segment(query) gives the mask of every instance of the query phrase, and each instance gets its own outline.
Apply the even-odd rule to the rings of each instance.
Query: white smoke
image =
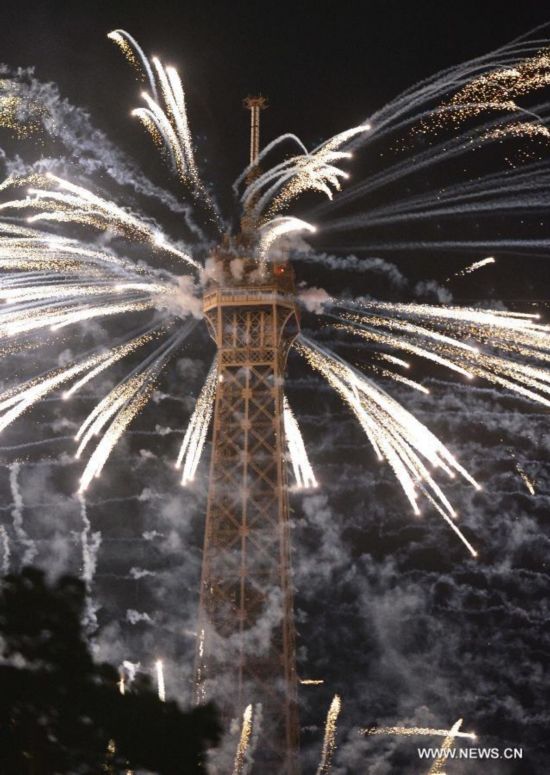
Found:
[[[141,622],[151,623],[152,625],[153,622],[151,618],[147,613],[143,612],[139,612],[133,609],[128,609],[126,612],[126,619],[130,624],[135,625]]]
[[[149,576],[153,576],[157,575],[153,572],[142,568],[132,567],[129,572],[129,576],[133,579],[136,580]]]
[[[20,463],[17,461],[10,465],[10,485],[13,503],[12,513],[14,533],[17,539],[25,549],[22,559],[22,566],[31,564],[38,551],[35,542],[29,538],[24,528],[23,519],[23,513],[24,505],[22,496],[19,485],[19,479]]]
[[[317,314],[322,314],[323,310],[323,304],[331,300],[331,298],[325,289],[314,287],[309,287],[299,291],[298,296],[299,300],[306,308],[309,312],[313,312]]]
[[[97,561],[98,553],[101,543],[101,534],[99,531],[91,532],[91,524],[87,512],[86,500],[83,494],[79,493],[80,510],[83,526],[81,533],[82,553],[82,579],[86,586],[86,606],[84,616],[84,625],[89,632],[94,631],[97,627],[97,608],[92,600],[91,590],[97,566]]]
[[[295,254],[292,258],[303,262],[320,264],[329,269],[334,270],[358,273],[372,273],[385,276],[394,287],[403,288],[407,285],[407,279],[396,265],[379,257],[361,257],[351,254],[347,256],[338,256],[325,253],[317,253],[309,250]]]
[[[185,318],[191,315],[197,319],[202,319],[203,315],[202,306],[202,301],[198,293],[198,289],[194,282],[192,277],[188,275],[183,275],[176,278],[177,282],[177,289],[176,293],[162,294],[155,298],[155,306],[159,309],[165,309],[181,318]]]
[[[5,575],[9,573],[10,565],[10,554],[11,554],[9,541],[9,537],[6,530],[3,524],[0,528],[0,544],[1,552],[2,570],[2,574]]]
[[[190,206],[182,202],[169,192],[153,184],[140,170],[136,163],[119,150],[102,131],[94,127],[87,111],[73,105],[61,95],[57,86],[52,83],[43,83],[35,77],[33,68],[11,70],[5,66],[0,66],[0,73],[4,76],[0,84],[0,94],[8,94],[20,98],[23,111],[26,105],[33,109],[33,119],[40,121],[44,133],[64,146],[66,156],[59,158],[43,157],[29,167],[19,156],[5,161],[8,174],[23,175],[31,171],[42,172],[50,171],[62,176],[69,174],[76,168],[85,175],[107,175],[120,186],[129,186],[137,194],[157,200],[172,212],[184,216],[187,227],[198,237],[202,237],[202,232],[193,220]],[[20,120],[25,122],[25,115],[21,115]]]

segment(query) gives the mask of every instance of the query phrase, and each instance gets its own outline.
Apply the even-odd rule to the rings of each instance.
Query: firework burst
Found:
[[[365,121],[308,151],[301,139],[288,133],[269,143],[233,185],[245,214],[243,235],[230,236],[200,176],[181,78],[175,69],[147,56],[128,32],[116,30],[108,34],[143,80],[142,106],[133,110],[208,223],[225,232],[226,262],[239,282],[256,286],[285,268],[279,245],[295,233],[321,236],[407,222],[421,223],[427,219],[537,212],[545,208],[550,169],[544,160],[452,185],[437,195],[412,195],[339,218],[331,214],[418,171],[426,171],[443,160],[457,158],[510,135],[526,141],[544,134],[544,104],[536,114],[522,109],[518,101],[550,84],[550,62],[544,42],[522,37],[497,51],[441,73],[411,88]],[[123,433],[149,401],[164,369],[203,318],[201,297],[217,275],[216,252],[200,243],[190,248],[170,239],[154,222],[94,190],[88,183],[34,170],[28,174],[10,175],[0,186],[4,198],[0,206],[0,300],[0,344],[5,354],[37,348],[45,335],[50,343],[91,321],[135,320],[132,331],[106,347],[82,353],[71,363],[6,388],[0,395],[0,431],[54,392],[67,400],[110,368],[142,357],[90,412],[76,433],[78,459],[95,443],[79,483],[82,492],[98,477]],[[440,305],[400,304],[363,299],[327,298],[316,311],[336,340],[362,343],[373,357],[358,368],[314,339],[314,332],[296,337],[294,348],[333,387],[356,418],[379,459],[388,462],[416,515],[424,503],[437,511],[474,557],[477,552],[457,524],[458,513],[443,490],[443,480],[461,477],[477,490],[481,486],[444,444],[389,393],[393,384],[431,395],[424,379],[411,377],[411,367],[421,363],[451,372],[459,380],[487,382],[546,407],[550,407],[549,328],[532,313]],[[432,134],[433,143],[410,159],[401,159],[342,191],[354,153],[377,142],[413,131]],[[185,486],[193,481],[209,429],[219,371],[215,361],[198,396],[176,462]],[[549,247],[546,241],[502,237],[498,240],[365,243],[382,250],[450,247],[467,251],[493,247],[527,253]],[[285,399],[284,420],[290,460],[298,488],[318,486],[296,418]],[[0,84],[0,124],[17,125],[17,93]],[[326,203],[313,205],[306,220],[284,213],[303,195],[324,197]],[[469,274],[496,261],[493,256],[469,264],[458,276]],[[9,546],[1,535],[4,566],[9,560]],[[132,259],[133,250],[146,251],[149,261]],[[281,161],[274,156],[291,145],[294,150]],[[453,137],[439,140],[438,134],[451,127]],[[27,112],[40,116],[39,107],[28,105]]]

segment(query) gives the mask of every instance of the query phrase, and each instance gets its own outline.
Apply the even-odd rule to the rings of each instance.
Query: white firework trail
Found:
[[[382,736],[389,735],[415,737],[417,736],[444,737],[446,738],[452,734],[455,738],[469,739],[473,741],[477,740],[476,734],[472,732],[460,732],[459,730],[462,723],[462,719],[450,729],[422,727],[406,727],[402,726],[372,727],[360,730],[360,733],[369,736]]]
[[[464,544],[473,557],[477,557],[477,552],[455,523],[457,513],[433,477],[427,464],[446,473],[452,480],[458,473],[477,489],[482,488],[458,462],[449,451],[430,431],[384,391],[367,378],[336,355],[300,336],[294,345],[313,368],[320,372],[354,413],[380,460],[385,460],[389,463],[416,515],[420,515],[419,500],[421,494],[425,496]]]
[[[293,157],[276,165],[248,184],[244,192],[241,200],[245,208],[249,208],[259,218],[267,207],[267,215],[271,218],[285,208],[295,199],[306,191],[318,191],[325,194],[331,200],[333,196],[333,190],[339,191],[341,187],[341,180],[348,178],[348,174],[339,168],[335,163],[351,157],[351,152],[341,150],[342,146],[349,142],[354,137],[370,130],[370,124],[364,124],[341,133],[317,147],[310,153],[306,152],[301,155]],[[264,150],[263,155],[289,136],[285,135],[272,143]],[[238,185],[246,176],[246,170],[234,184]]]
[[[175,465],[176,469],[183,468],[181,482],[184,487],[193,481],[200,459],[213,412],[216,387],[219,378],[217,360],[215,360],[211,367],[205,383],[197,399],[196,405],[186,430]]]
[[[318,484],[308,457],[299,426],[286,396],[283,396],[283,417],[286,440],[297,489],[303,489],[317,488]]]
[[[546,136],[544,121],[550,111],[544,103],[528,116],[516,100],[550,84],[550,55],[540,38],[520,38],[494,52],[442,72],[412,87],[366,121],[309,151],[297,137],[286,133],[269,144],[260,155],[262,166],[270,153],[287,142],[299,148],[295,155],[253,176],[249,166],[235,185],[246,181],[242,198],[251,224],[258,268],[263,268],[276,239],[295,230],[313,231],[311,223],[280,214],[303,192],[320,192],[329,199],[312,211],[318,215],[419,172],[505,137]],[[101,318],[148,313],[165,323],[190,313],[178,306],[180,278],[122,258],[105,249],[48,232],[72,224],[141,244],[163,258],[174,257],[196,270],[200,263],[166,238],[156,225],[82,186],[51,174],[14,175],[12,166],[7,180],[0,184],[0,191],[24,187],[26,192],[0,204],[0,268],[8,270],[0,282],[0,334],[3,355],[34,346],[34,335]],[[372,356],[387,363],[376,373],[425,393],[427,387],[391,370],[388,364],[406,369],[411,365],[393,352],[428,360],[467,379],[481,378],[544,406],[550,406],[549,328],[525,313],[368,302],[362,305],[334,303],[337,330],[359,335],[379,351]],[[421,494],[431,502],[474,555],[473,549],[455,525],[456,513],[434,478],[434,469],[476,483],[434,436],[373,382],[332,354],[303,339],[296,345],[351,407],[380,459],[388,461],[416,512]],[[433,192],[358,210],[359,215],[323,223],[326,232],[398,222],[422,222],[434,215],[461,218],[476,213],[546,212],[549,175],[545,160],[505,173],[500,172]],[[182,84],[176,71],[154,58],[151,64],[135,40],[122,29],[108,34],[149,83],[144,106],[136,112],[156,141],[166,150],[182,180],[190,186],[195,199],[209,202],[198,176]],[[82,490],[99,474],[115,444],[149,397],[175,339],[136,368],[93,409],[78,432],[78,457],[97,434],[103,434],[82,476]],[[87,354],[81,361],[7,389],[0,396],[0,431],[53,391],[64,387],[66,399],[121,358],[127,351],[113,347],[106,352]],[[348,176],[342,168],[355,149],[404,130],[422,134],[441,131],[451,126],[454,133],[408,159],[403,158],[331,200]],[[209,425],[217,379],[215,368],[210,374],[187,429],[178,460],[184,485],[193,479]],[[523,239],[500,237],[467,242],[468,250],[530,252],[549,248],[547,238]],[[439,247],[463,250],[460,239],[428,242],[383,243],[379,249]],[[294,440],[298,460],[307,460],[299,431]],[[300,476],[313,483],[314,474],[304,461]],[[481,126],[471,130],[470,119],[484,118]],[[119,346],[133,352],[131,338]],[[482,268],[476,261],[463,272]],[[9,110],[0,119],[10,122]]]
[[[441,749],[441,753],[442,755],[437,758],[430,769],[428,775],[445,775],[444,768],[448,760],[448,753],[455,745],[455,740],[459,733],[460,728],[462,725],[462,719],[459,719],[449,731],[442,744]]]
[[[158,697],[161,702],[166,702],[166,692],[163,661],[159,659],[155,661],[155,666],[157,685],[157,689]]]
[[[109,358],[109,352],[94,355],[68,368],[61,368],[49,373],[44,377],[35,378],[9,389],[0,395],[0,430],[3,430],[27,410],[49,393],[84,372],[94,368]]]
[[[152,340],[154,335],[152,331],[134,339],[128,344],[113,349],[109,357],[74,383],[71,387],[62,394],[62,399],[67,400],[89,382],[106,369],[113,365],[119,360],[134,351],[141,346]]]
[[[470,379],[477,377],[515,392],[522,396],[545,406],[550,406],[550,370],[542,364],[550,362],[550,348],[548,344],[550,326],[539,324],[537,314],[411,304],[397,304],[366,301],[362,303],[337,302],[333,305],[356,311],[339,315],[327,314],[341,322],[335,328],[361,337],[373,343],[410,353],[452,370]]]
[[[535,486],[536,484],[535,480],[529,477],[526,472],[520,464],[521,463],[516,463],[516,469],[520,476],[524,484],[530,495],[536,495],[536,490]]]
[[[130,376],[113,389],[92,411],[81,426],[76,436],[76,440],[82,440],[76,454],[78,458],[93,436],[97,435],[110,420],[109,426],[92,454],[80,480],[80,492],[84,492],[93,480],[99,476],[113,449],[131,422],[140,412],[148,402],[153,392],[159,375],[168,359],[194,328],[195,322],[191,321],[181,330],[176,332],[156,350],[136,367]]]
[[[158,370],[150,369],[145,373],[143,382],[132,397],[128,398],[125,395],[123,400],[113,406],[113,411],[104,417],[106,422],[116,412],[115,417],[91,456],[89,461],[85,468],[80,480],[79,492],[82,493],[86,491],[93,479],[99,476],[113,449],[133,419],[137,416],[147,403],[154,389],[154,381],[158,375]]]
[[[125,210],[112,201],[102,198],[85,188],[47,172],[40,180],[42,188],[30,187],[26,199],[8,200],[0,205],[0,211],[9,210],[27,210],[36,211],[34,215],[27,217],[27,223],[48,222],[66,223],[71,222],[88,225],[97,229],[108,228],[130,238],[147,243],[153,247],[183,261],[198,270],[199,265],[193,258],[173,245],[157,228]],[[52,239],[52,235],[44,235],[46,239]]]
[[[205,631],[202,627],[197,634],[196,661],[196,679],[195,688],[196,704],[202,704],[206,702],[206,694],[204,678],[205,674],[205,664],[204,660],[205,644]]]
[[[108,35],[121,49],[126,57],[134,67],[138,62],[147,77],[151,91],[151,95],[144,91],[141,96],[148,107],[133,109],[132,114],[140,120],[151,136],[156,145],[162,148],[173,170],[182,182],[190,187],[192,192],[207,208],[210,214],[210,220],[220,226],[218,213],[199,176],[194,151],[185,101],[185,95],[181,80],[176,69],[172,67],[165,67],[157,57],[153,57],[151,66],[147,57],[134,39],[125,30],[115,30]]]
[[[475,262],[474,262],[463,269],[457,272],[450,276],[447,280],[448,281],[455,277],[462,277],[472,273],[486,266],[497,263],[495,257],[488,257]]]
[[[341,700],[339,696],[335,695],[332,701],[327,715],[325,727],[323,745],[321,759],[315,775],[328,775],[331,771],[333,758],[336,747],[336,733],[338,717],[341,711]]]
[[[546,48],[548,43],[544,38],[530,38],[530,32],[493,51],[471,60],[448,68],[433,75],[409,88],[372,116],[371,120],[380,136],[385,132],[402,128],[418,122],[419,116],[427,122],[431,119],[437,129],[437,123],[453,122],[455,127],[465,120],[498,109],[512,112],[511,119],[505,116],[503,120],[517,121],[515,97],[531,92],[548,84],[549,61]],[[365,141],[361,136],[354,144],[355,148]],[[427,123],[419,129],[424,132]],[[434,109],[432,104],[439,101]]]
[[[269,252],[274,243],[282,237],[287,234],[299,231],[305,231],[311,233],[315,232],[316,228],[312,225],[298,218],[287,216],[275,217],[259,229],[259,238],[256,253],[261,271],[265,266]]]
[[[12,509],[12,514],[14,533],[17,541],[24,547],[24,551],[21,562],[22,566],[30,565],[38,552],[35,542],[29,537],[24,527],[23,516],[24,505],[23,498],[19,484],[19,475],[21,464],[17,461],[10,465],[9,470],[9,480],[13,504]]]
[[[460,729],[464,720],[460,719],[449,729],[423,727],[406,727],[400,726],[378,727],[371,727],[360,730],[360,734],[367,736],[393,736],[416,737],[422,736],[433,737],[443,737],[444,740],[440,748],[441,756],[437,757],[429,771],[428,775],[445,775],[443,768],[448,759],[448,752],[455,746],[455,742],[457,738],[474,741],[478,740],[476,734],[472,732],[461,732]]]
[[[250,704],[244,709],[240,737],[235,757],[233,769],[233,775],[246,775],[248,768],[247,763],[249,748],[253,727],[253,706]]]
[[[147,79],[155,99],[158,99],[155,79],[147,57],[135,39],[126,31],[122,29],[117,29],[107,33],[107,38],[117,44],[128,61],[133,66],[139,71],[141,70],[143,74]]]

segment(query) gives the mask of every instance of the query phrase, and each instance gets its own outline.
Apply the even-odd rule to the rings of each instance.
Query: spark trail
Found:
[[[550,241],[545,235],[524,238],[508,225],[529,215],[546,214],[550,167],[546,158],[447,184],[444,190],[413,192],[414,175],[428,176],[440,163],[458,166],[497,144],[521,142],[527,156],[541,140],[547,141],[550,104],[543,91],[550,83],[548,44],[541,33],[522,37],[490,53],[448,69],[414,85],[364,121],[309,150],[299,138],[287,133],[272,141],[234,183],[239,218],[232,213],[223,221],[203,181],[191,132],[183,83],[175,69],[148,57],[128,32],[114,29],[108,36],[144,78],[143,104],[134,110],[200,214],[216,229],[216,246],[205,238],[188,246],[170,239],[156,223],[79,178],[73,179],[62,162],[63,176],[44,173],[55,160],[29,166],[6,160],[7,178],[0,186],[0,300],[0,348],[5,357],[34,351],[42,341],[57,347],[76,331],[77,355],[67,364],[3,387],[0,396],[0,431],[7,428],[27,411],[60,393],[66,400],[111,368],[126,369],[110,391],[100,396],[76,433],[77,459],[96,441],[79,483],[82,494],[100,474],[116,444],[151,398],[169,360],[178,353],[202,317],[201,295],[215,281],[205,264],[222,253],[252,262],[251,293],[273,278],[277,262],[285,262],[296,234],[318,243],[343,233],[349,244],[375,251],[455,250],[524,256],[549,251]],[[378,384],[379,380],[420,391],[423,401],[435,401],[421,376],[413,380],[410,373],[424,363],[432,370],[444,369],[458,380],[487,382],[546,408],[550,406],[550,328],[534,315],[522,312],[330,298],[327,292],[318,317],[338,341],[358,342],[373,355],[369,376],[314,340],[315,333],[296,339],[296,350],[325,378],[355,416],[379,459],[388,463],[416,515],[424,504],[435,508],[472,555],[477,552],[456,523],[458,515],[438,480],[462,478],[478,490],[481,486],[436,436]],[[193,481],[209,427],[218,376],[216,361],[197,400],[176,462],[184,485]],[[20,96],[0,82],[0,123],[22,136],[42,121],[40,106],[19,104]],[[297,423],[286,404],[284,417],[290,455],[298,485],[317,485]],[[383,142],[396,149],[390,162],[350,186],[347,168],[356,152],[377,152]],[[470,240],[444,233],[439,239],[417,233],[435,218],[443,230],[449,222],[460,225],[474,217],[484,226],[480,236]],[[335,696],[328,714],[320,773],[330,771],[340,700]],[[375,229],[398,225],[415,226],[414,236],[388,240],[371,236]],[[80,352],[93,323],[102,326],[104,346]],[[320,200],[299,218],[286,212],[306,193],[308,201]],[[20,529],[21,505],[14,494],[14,528]],[[111,331],[127,324],[131,332],[112,342]],[[506,227],[496,235],[488,226],[497,216]],[[422,134],[421,150],[410,152],[417,134]],[[92,578],[93,556],[86,557],[85,572]],[[242,222],[242,232],[231,234],[229,223]],[[147,620],[147,615],[133,611],[128,621]],[[199,631],[199,656],[204,657],[204,631]],[[4,543],[4,565],[9,559],[9,545]],[[462,271],[481,269],[479,260]],[[282,160],[274,154],[293,148]],[[535,104],[522,102],[540,93]]]
[[[248,770],[247,761],[247,757],[253,730],[253,709],[250,703],[243,712],[243,716],[240,737],[235,757],[233,769],[233,775],[246,775]]]
[[[311,466],[299,427],[286,396],[284,396],[283,404],[283,416],[286,439],[297,488],[302,489],[316,488],[318,484]]]
[[[213,410],[214,398],[218,374],[217,360],[212,365],[206,381],[198,397],[194,411],[190,419],[175,465],[176,469],[183,468],[181,482],[184,487],[194,480],[210,423]]]
[[[536,481],[529,477],[523,468],[519,463],[516,463],[516,469],[530,495],[535,495],[536,493],[535,485]]]
[[[368,736],[387,735],[405,736],[414,737],[419,736],[442,737],[448,738],[451,734],[455,738],[462,738],[474,741],[478,739],[474,732],[460,732],[459,730],[462,724],[462,718],[450,729],[422,727],[405,727],[401,726],[379,727],[373,727],[362,729],[360,733]]]
[[[0,397],[0,430],[60,387],[66,399],[108,369],[160,338],[191,314],[199,317],[202,260],[173,242],[152,222],[83,184],[37,170],[27,175],[12,173],[0,187],[4,194],[24,191],[0,203],[0,266],[7,270],[0,283],[0,297],[6,301],[0,315],[0,343],[10,352],[35,347],[38,335],[102,319],[155,315],[159,324],[111,348],[6,390]],[[277,239],[295,231],[314,232],[312,223],[282,213],[306,192],[322,195],[328,202],[313,209],[317,217],[406,178],[415,170],[427,172],[440,161],[482,149],[508,130],[516,136],[520,126],[533,127],[534,114],[523,111],[516,100],[542,90],[549,83],[550,66],[543,39],[528,36],[481,57],[439,73],[412,87],[361,124],[338,134],[309,151],[297,136],[287,133],[269,143],[260,154],[261,173],[253,175],[249,165],[233,186],[252,224],[251,245],[259,268],[266,272]],[[429,395],[428,387],[390,367],[405,368],[422,358],[467,379],[482,379],[544,405],[550,405],[547,348],[544,341],[549,329],[530,316],[424,305],[360,305],[337,302],[326,310],[336,331],[360,337],[372,345],[378,362],[369,366],[374,378],[394,381]],[[329,360],[324,364],[333,386],[347,399],[379,456],[389,461],[415,510],[418,492],[424,492],[473,553],[474,551],[454,523],[456,513],[426,467],[426,460],[450,476],[458,471],[426,428],[415,426],[406,411],[352,368],[345,374]],[[442,217],[469,217],[472,212],[502,213],[541,210],[550,175],[548,165],[541,160],[517,168],[451,184],[437,194],[413,194],[364,211],[363,216],[321,221],[322,233],[400,221],[421,222],[435,213]],[[177,72],[154,57],[150,60],[131,35],[120,28],[108,34],[145,80],[144,106],[137,111],[198,203],[208,200],[198,172],[183,86]],[[77,433],[79,458],[95,435],[104,434],[81,477],[82,491],[99,474],[115,444],[146,403],[177,339],[168,338],[155,357],[149,356],[96,405]],[[411,132],[427,133],[434,143],[411,158],[401,159],[342,191],[348,173],[343,169],[354,153],[384,139]],[[117,254],[114,250],[56,232],[71,227],[115,234],[128,245],[146,246],[160,260],[174,259],[190,272],[197,272],[197,282],[182,293],[182,277]],[[177,461],[184,485],[193,481],[210,422],[215,383],[212,370],[189,423]],[[300,435],[286,411],[287,434],[298,483],[314,486],[315,479]],[[500,239],[499,248],[526,251],[543,249],[547,240]],[[382,432],[380,419],[390,408],[394,418],[391,432]],[[283,161],[267,164],[283,146],[297,150]],[[550,114],[550,103],[540,102],[537,115]],[[488,238],[469,247],[496,243]],[[454,135],[437,139],[449,127]],[[400,349],[408,361],[393,353]]]
[[[361,425],[379,460],[385,460],[389,463],[416,515],[420,515],[419,498],[422,494],[434,507],[464,544],[473,557],[477,557],[477,552],[455,523],[458,515],[433,477],[427,464],[441,470],[451,478],[459,474],[479,490],[479,485],[435,436],[384,391],[363,375],[334,354],[301,336],[295,346],[312,367],[319,372],[336,391],[352,411]]]
[[[445,738],[441,747],[441,751],[442,755],[435,760],[428,774],[429,775],[445,775],[444,770],[445,765],[448,759],[446,753],[454,747],[456,738],[459,734],[459,730],[462,725],[462,719],[459,719],[449,731],[448,735]]]
[[[447,280],[448,281],[455,277],[463,277],[476,271],[484,267],[495,263],[496,262],[494,257],[488,257],[475,262],[474,262],[466,267],[450,276]]]
[[[155,662],[156,677],[157,681],[157,689],[158,697],[161,702],[166,702],[166,697],[165,682],[163,661],[159,659]]]
[[[341,711],[341,700],[339,696],[335,695],[331,703],[327,716],[325,727],[324,738],[321,759],[315,775],[328,775],[331,771],[333,758],[336,747],[336,731],[338,718]]]

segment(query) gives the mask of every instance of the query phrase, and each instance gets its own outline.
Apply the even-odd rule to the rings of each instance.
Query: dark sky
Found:
[[[23,4],[8,2],[3,5],[0,38],[1,61],[18,66],[34,65],[41,80],[55,80],[70,100],[93,111],[94,119],[118,140],[133,149],[137,133],[127,114],[136,101],[131,76],[114,47],[105,37],[107,31],[119,27],[129,30],[145,49],[176,65],[183,75],[190,102],[195,132],[207,132],[215,164],[233,175],[246,157],[246,116],[240,107],[242,97],[260,90],[269,97],[272,107],[264,116],[265,137],[273,137],[285,131],[296,131],[309,144],[355,124],[412,83],[445,67],[485,52],[547,20],[547,8],[536,0],[513,4],[491,0],[452,2],[382,0],[344,3],[290,2],[216,2],[200,1],[139,3],[129,2],[30,2]]]
[[[432,394],[427,398],[399,388],[392,394],[443,439],[485,486],[481,494],[457,483],[448,489],[481,556],[475,564],[434,513],[414,521],[387,467],[378,467],[356,423],[340,402],[291,355],[287,391],[296,410],[321,487],[315,494],[292,496],[299,674],[326,679],[325,687],[301,697],[306,774],[315,769],[321,743],[323,717],[336,690],[345,700],[334,775],[423,775],[412,744],[401,740],[363,741],[356,729],[371,723],[449,726],[462,716],[489,746],[525,745],[524,763],[453,764],[447,775],[546,775],[549,682],[548,581],[550,461],[548,411],[481,384],[472,388],[439,372],[425,372]],[[157,54],[183,74],[198,152],[221,199],[247,158],[248,118],[241,106],[242,97],[261,90],[272,105],[262,116],[264,141],[291,130],[310,145],[358,123],[411,84],[443,68],[481,54],[550,19],[545,3],[394,1],[330,3],[314,2],[50,2],[5,3],[0,12],[0,61],[12,67],[33,65],[39,81],[54,81],[70,103],[83,108],[116,145],[136,159],[156,184],[170,186],[163,166],[129,111],[138,103],[138,88],[131,71],[105,33],[120,26],[133,34],[148,53]],[[148,669],[159,652],[166,659],[169,693],[185,697],[190,679],[207,476],[206,455],[195,488],[183,492],[170,465],[213,351],[204,335],[182,353],[161,384],[165,395],[139,418],[87,499],[91,529],[103,534],[93,592],[103,633],[98,640],[99,655],[116,663],[128,658]],[[18,519],[37,550],[37,561],[54,572],[81,569],[82,513],[73,493],[81,465],[72,459],[72,434],[96,400],[91,390],[79,403],[43,405],[2,438],[0,523],[10,532],[15,568],[25,551]],[[384,272],[332,273],[315,265],[300,268],[302,280],[339,291],[400,299],[423,298],[418,281],[444,278],[472,257],[456,253],[388,255]],[[533,257],[499,256],[499,274],[475,275],[452,288],[456,300],[550,299],[547,255]],[[1,377],[7,385],[12,375],[47,369],[58,352],[47,348],[5,365]],[[434,189],[455,169],[444,167],[443,172],[416,180],[423,191]],[[537,496],[529,497],[515,467],[518,461],[537,482]],[[485,234],[486,223],[474,218],[459,224],[466,235]],[[490,225],[492,237],[520,227],[502,217]],[[457,236],[452,223],[429,223],[429,233]],[[355,176],[368,175],[368,162],[358,159]],[[113,329],[92,329],[98,342]],[[67,342],[66,358],[77,351],[78,343]],[[351,358],[362,358],[360,347],[345,352]],[[549,234],[537,217],[537,235]]]

